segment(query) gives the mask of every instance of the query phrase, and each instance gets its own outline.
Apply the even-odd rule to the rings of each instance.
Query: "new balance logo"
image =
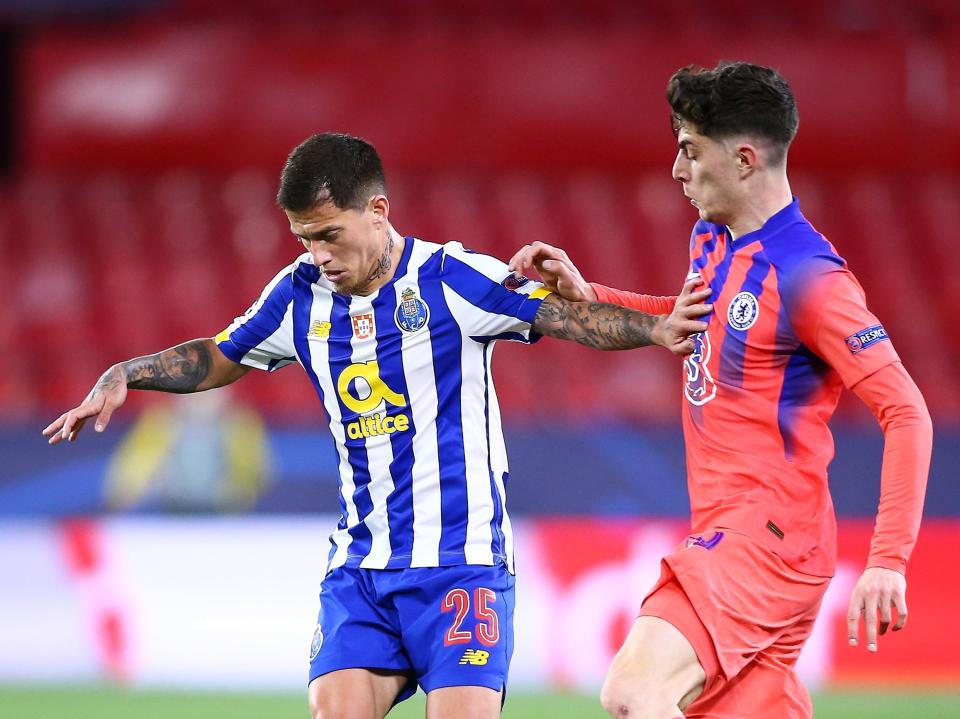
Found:
[[[488,651],[472,649],[466,649],[460,659],[458,664],[463,665],[469,664],[476,666],[483,666],[487,664],[490,655]]]

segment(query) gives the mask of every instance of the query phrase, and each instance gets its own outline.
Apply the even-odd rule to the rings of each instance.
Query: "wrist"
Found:
[[[128,369],[129,361],[126,361],[115,364],[107,373],[114,373],[125,386],[129,386],[129,381],[130,381]]]
[[[667,346],[665,340],[665,325],[668,315],[652,315],[656,318],[650,334],[653,344],[665,347]]]

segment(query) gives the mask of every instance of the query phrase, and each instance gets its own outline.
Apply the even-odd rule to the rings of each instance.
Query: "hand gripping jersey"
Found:
[[[491,358],[496,339],[536,341],[530,326],[546,292],[538,283],[515,279],[501,261],[465,250],[459,243],[434,244],[408,237],[393,280],[368,297],[338,295],[306,253],[272,280],[255,304],[217,337],[218,346],[232,361],[269,371],[296,361],[303,366],[324,405],[338,453],[341,519],[332,537],[328,571],[336,567],[391,568],[505,564],[513,571],[513,536],[504,501],[508,470],[497,399],[491,375]]]

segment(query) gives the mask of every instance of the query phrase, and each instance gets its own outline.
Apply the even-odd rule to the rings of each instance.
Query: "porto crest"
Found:
[[[319,653],[322,646],[324,637],[321,626],[318,622],[311,642],[310,653],[310,661],[313,661]]]
[[[414,289],[408,288],[401,293],[401,302],[395,314],[395,320],[398,328],[405,332],[412,333],[422,329],[427,323],[429,319],[429,309],[425,302],[418,297]]]

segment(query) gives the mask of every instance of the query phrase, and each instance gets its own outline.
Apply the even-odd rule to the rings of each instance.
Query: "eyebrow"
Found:
[[[341,229],[341,226],[337,225],[331,225],[320,230],[316,230],[305,233],[296,233],[298,237],[307,240],[323,239],[328,236]]]
[[[678,142],[679,149],[684,150],[690,147],[694,144],[690,139],[685,139]]]

